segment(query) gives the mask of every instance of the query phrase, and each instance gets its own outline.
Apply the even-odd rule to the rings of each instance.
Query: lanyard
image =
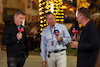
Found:
[[[54,32],[52,32],[52,28],[50,27],[52,38],[52,46],[54,46],[53,36]],[[55,27],[54,25],[54,29],[55,31]]]

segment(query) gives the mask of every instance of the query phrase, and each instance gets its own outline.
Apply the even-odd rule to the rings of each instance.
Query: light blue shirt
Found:
[[[40,54],[42,58],[42,61],[45,61],[46,59],[46,51],[51,51],[51,52],[55,50],[59,50],[66,49],[66,46],[64,45],[67,45],[69,40],[71,40],[70,34],[69,33],[65,26],[66,25],[55,23],[54,27],[53,28],[49,27],[51,26],[49,25],[45,28],[44,29],[42,32],[41,45],[41,53]],[[59,32],[59,36],[63,38],[64,39],[60,42],[60,46],[56,38],[56,35],[54,34],[54,30],[58,30]],[[52,45],[52,40],[53,42],[54,45]],[[52,32],[51,33],[51,31],[52,31]]]

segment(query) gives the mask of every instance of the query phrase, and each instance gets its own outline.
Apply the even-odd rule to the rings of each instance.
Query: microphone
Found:
[[[25,18],[22,22],[22,25],[18,27],[18,32],[20,33],[24,32],[24,27],[23,27],[25,24]],[[19,41],[23,42],[21,40],[21,39]]]
[[[54,30],[54,33],[57,37],[59,35],[59,31],[58,30]]]
[[[20,33],[24,31],[24,27],[22,26],[20,26],[18,30],[19,33],[20,31]]]
[[[24,27],[22,26],[21,25],[18,29],[19,34],[20,33],[24,32]],[[19,41],[23,42],[21,40],[21,39]]]
[[[75,38],[77,37],[78,30],[77,27],[73,27],[72,32],[73,33]],[[76,39],[72,40],[75,41],[75,40]]]
[[[58,30],[54,30],[55,37],[56,36],[58,36],[59,35],[59,31]],[[60,41],[58,41],[59,46],[60,45]]]
[[[25,26],[25,19],[23,19],[22,24],[18,29],[18,30],[20,33],[24,31],[24,27],[22,26]]]

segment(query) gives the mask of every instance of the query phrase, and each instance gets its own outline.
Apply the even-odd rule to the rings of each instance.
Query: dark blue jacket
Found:
[[[99,31],[95,25],[95,23],[94,25],[92,20],[90,20],[86,25],[83,30],[80,37],[80,41],[78,46],[78,50],[77,63],[77,67],[94,67],[96,62],[99,50],[100,40],[100,36]]]

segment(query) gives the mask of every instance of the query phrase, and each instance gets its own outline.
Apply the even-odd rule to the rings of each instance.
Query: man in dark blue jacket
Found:
[[[78,21],[78,23],[82,24],[84,26],[84,30],[83,28],[80,38],[80,42],[76,41],[68,41],[71,42],[71,47],[74,48],[78,48],[77,63],[77,67],[95,67],[95,64],[98,56],[99,48],[100,40],[100,36],[99,31],[95,25],[91,19],[90,21],[90,12],[87,8],[81,7],[83,8],[79,8],[77,14],[76,12],[76,17]]]
[[[16,11],[14,14],[14,22],[13,23],[6,26],[3,33],[2,41],[2,45],[6,45],[7,51],[7,59],[8,67],[23,67],[26,57],[28,57],[28,50],[26,38],[26,34],[25,29],[22,25],[22,23],[24,19],[25,13],[19,10],[20,11]]]

